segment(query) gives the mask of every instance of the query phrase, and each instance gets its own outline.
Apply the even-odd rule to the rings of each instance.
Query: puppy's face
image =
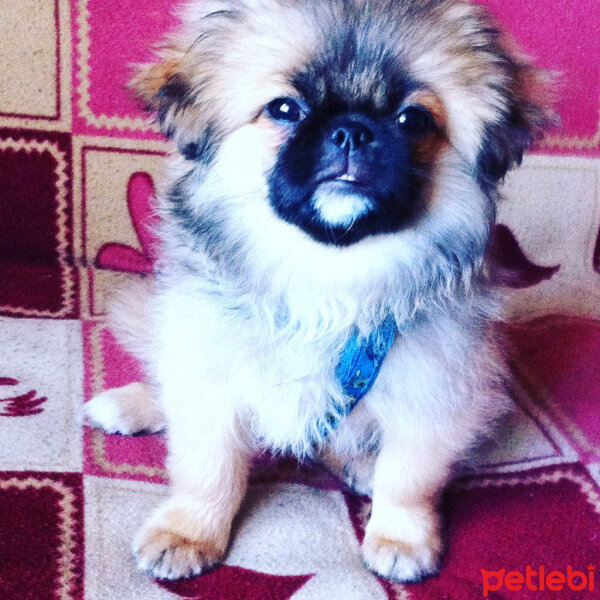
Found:
[[[444,191],[449,176],[477,183],[483,203],[493,201],[495,186],[550,119],[538,92],[543,89],[541,74],[512,52],[484,9],[461,0],[411,0],[406,2],[354,0],[220,0],[189,3],[183,10],[183,30],[161,50],[161,62],[142,67],[132,85],[156,113],[165,133],[174,139],[184,157],[199,169],[220,174],[223,196],[238,197],[260,190],[271,211],[321,245],[352,246],[367,238],[417,228],[437,211],[446,211]],[[441,167],[451,161],[452,171]],[[494,208],[480,212],[490,215]]]
[[[447,142],[443,114],[428,107],[428,100],[437,109],[435,97],[422,90],[403,73],[393,59],[378,57],[374,48],[357,49],[353,31],[346,31],[341,41],[348,56],[336,56],[333,49],[329,49],[292,77],[296,95],[274,99],[265,107],[265,116],[280,132],[283,140],[269,174],[269,198],[272,207],[281,218],[298,226],[317,241],[342,245],[353,244],[367,236],[395,231],[408,226],[423,212],[429,195],[426,184],[436,155]],[[361,75],[371,79],[368,84],[354,88],[355,82],[341,71],[345,63],[356,63],[362,59],[369,65]],[[383,75],[379,81],[373,78],[375,69]]]

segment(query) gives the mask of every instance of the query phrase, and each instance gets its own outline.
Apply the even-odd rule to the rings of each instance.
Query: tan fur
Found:
[[[199,575],[222,559],[228,544],[232,521],[239,508],[246,491],[249,463],[249,452],[242,448],[238,440],[229,439],[228,429],[233,424],[213,421],[205,427],[199,427],[193,434],[183,422],[191,416],[186,413],[179,419],[171,419],[169,433],[171,441],[168,463],[171,478],[171,498],[159,508],[139,534],[134,543],[134,552],[141,567],[151,571],[157,577],[172,579]],[[219,434],[220,424],[224,427]],[[203,420],[207,415],[199,415]]]
[[[156,108],[156,97],[160,90],[166,83],[170,79],[177,73],[180,67],[183,54],[179,56],[167,59],[161,62],[144,65],[137,68],[135,76],[131,80],[129,85],[135,92],[140,99],[144,101],[147,107]]]
[[[392,579],[405,580],[407,573],[418,571],[423,577],[437,570],[442,546],[440,536],[437,509],[438,494],[448,477],[456,456],[434,433],[423,430],[417,435],[413,432],[406,436],[400,433],[388,435],[384,440],[375,468],[373,487],[373,511],[366,531],[365,546],[365,559],[370,568]],[[448,431],[448,436],[454,435],[459,439],[469,438],[471,434],[455,425],[453,431]]]

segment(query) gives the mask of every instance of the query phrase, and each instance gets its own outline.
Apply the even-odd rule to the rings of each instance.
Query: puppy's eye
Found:
[[[271,101],[265,108],[267,115],[273,120],[286,123],[298,123],[304,116],[304,112],[301,106],[296,100],[289,98],[278,98]]]
[[[398,117],[398,123],[401,129],[410,136],[416,138],[423,137],[433,129],[434,125],[434,121],[430,112],[425,108],[418,106],[410,106],[403,110]]]

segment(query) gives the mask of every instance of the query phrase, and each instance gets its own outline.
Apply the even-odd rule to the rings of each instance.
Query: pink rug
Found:
[[[120,282],[152,271],[148,206],[167,145],[125,92],[129,64],[148,58],[147,47],[169,27],[172,0],[23,0],[6,4],[0,24],[0,182],[0,458],[0,599],[8,600],[121,600],[214,599],[375,600],[583,599],[596,597],[600,576],[594,572],[600,556],[600,88],[600,14],[596,0],[484,0],[540,64],[561,73],[558,106],[563,123],[506,183],[506,201],[501,205],[494,253],[510,286],[511,323],[507,328],[514,365],[523,387],[514,395],[515,409],[496,441],[480,449],[445,495],[443,507],[448,549],[441,574],[419,585],[393,585],[367,573],[360,561],[359,544],[369,511],[368,499],[354,496],[318,466],[259,460],[226,564],[201,578],[179,583],[154,582],[134,569],[129,541],[147,513],[165,496],[164,445],[160,436],[126,438],[81,428],[77,415],[82,402],[102,389],[140,378],[139,366],[118,347],[104,323],[105,298]]]

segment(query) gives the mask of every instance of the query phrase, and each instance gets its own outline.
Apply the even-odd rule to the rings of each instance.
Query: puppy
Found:
[[[161,247],[153,290],[128,292],[112,315],[126,345],[145,361],[150,382],[103,393],[88,404],[87,415],[94,425],[127,434],[167,427],[171,496],[151,517],[134,542],[138,566],[156,577],[173,579],[199,575],[220,562],[226,553],[232,522],[243,500],[252,453],[264,448],[305,457],[328,451],[341,457],[349,481],[372,493],[373,505],[362,549],[365,566],[383,577],[404,582],[416,581],[438,571],[442,546],[436,503],[453,467],[505,409],[505,370],[494,327],[502,305],[488,281],[484,258],[494,220],[498,183],[552,118],[544,100],[545,77],[513,49],[484,8],[462,0],[194,0],[181,7],[181,28],[161,46],[155,63],[140,66],[132,84],[176,147],[158,195]]]

